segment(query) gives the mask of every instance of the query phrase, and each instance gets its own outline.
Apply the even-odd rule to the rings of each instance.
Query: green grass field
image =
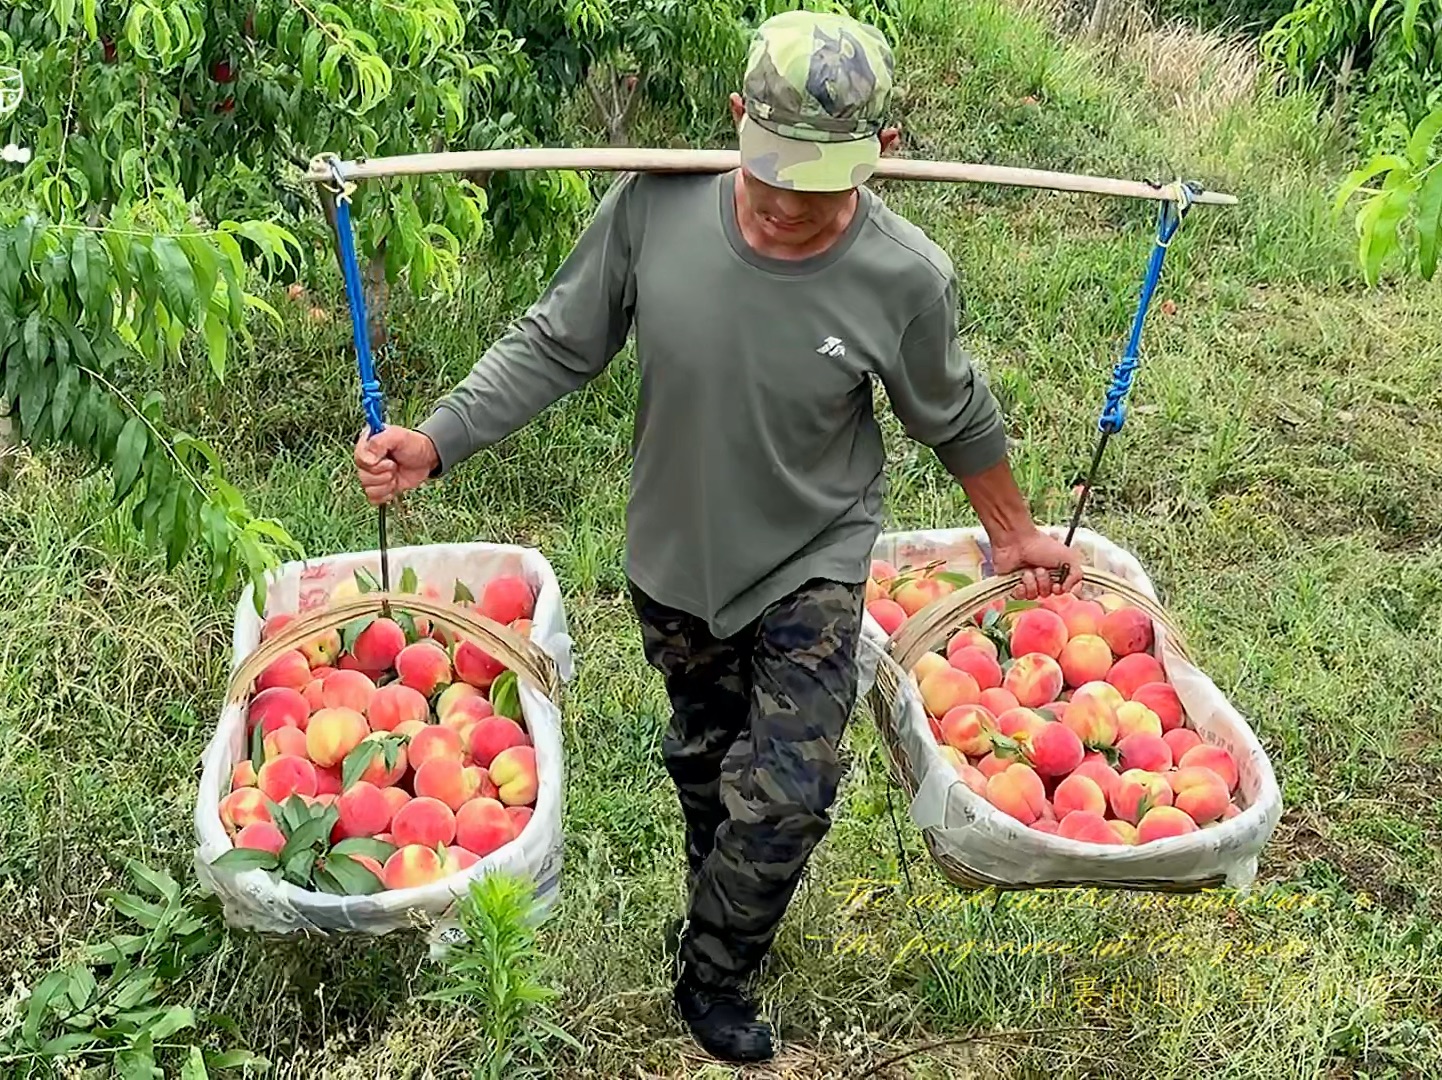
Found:
[[[1287,809],[1264,855],[1256,894],[1196,899],[1056,894],[969,898],[945,885],[894,795],[914,891],[902,885],[884,755],[864,707],[848,735],[849,776],[761,984],[785,1052],[757,1077],[1422,1077],[1442,1074],[1442,553],[1442,310],[1436,285],[1360,284],[1349,221],[1327,216],[1345,150],[1306,100],[1220,90],[1235,54],[1151,37],[1092,52],[1055,34],[1043,18],[991,0],[915,0],[900,47],[908,153],[1166,180],[1180,173],[1241,196],[1237,209],[1198,208],[1174,247],[1148,330],[1129,423],[1107,456],[1087,524],[1136,553],[1189,637],[1198,661],[1250,721],[1273,760]],[[207,598],[201,566],[170,572],[104,511],[108,480],[51,453],[26,458],[0,501],[0,862],[0,1031],[25,1012],[23,988],[91,942],[131,926],[101,895],[123,885],[126,857],[189,879],[199,755],[216,721],[228,667],[232,606]],[[539,546],[559,574],[580,660],[566,703],[566,853],[562,903],[538,935],[556,1021],[573,1039],[528,1062],[545,1076],[743,1076],[706,1060],[670,1014],[662,931],[681,903],[680,817],[658,753],[667,710],[660,682],[645,668],[623,588],[623,524],[634,366],[624,354],[603,377],[446,481],[412,496],[390,525],[395,544],[485,539]],[[961,327],[1007,411],[1017,475],[1040,520],[1064,522],[1152,241],[1152,205],[1014,190],[880,185],[887,201],[927,229],[957,262],[966,298]],[[414,940],[271,945],[235,932],[167,984],[164,1001],[193,1007],[199,1026],[180,1037],[214,1050],[241,1044],[272,1061],[274,1077],[466,1076],[483,1052],[475,1013],[415,998],[439,979]],[[345,318],[317,329],[280,300],[291,324],[234,366],[222,391],[189,391],[183,422],[216,440],[253,507],[283,519],[312,554],[373,548],[375,519],[353,479],[349,453],[361,420]],[[394,422],[416,422],[541,284],[530,265],[478,265],[459,295],[393,311],[398,353],[382,373]],[[974,524],[961,491],[888,419],[893,528]],[[6,1076],[83,1075],[18,1058]]]

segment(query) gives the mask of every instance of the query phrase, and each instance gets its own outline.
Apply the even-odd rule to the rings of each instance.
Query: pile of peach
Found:
[[[350,629],[349,649],[343,650],[340,631],[327,632],[276,658],[258,677],[247,711],[248,745],[259,744],[260,753],[235,765],[230,792],[220,801],[220,816],[235,846],[280,854],[287,841],[280,806],[296,795],[308,806],[334,806],[337,812],[330,841],[366,836],[380,842],[367,848],[376,854],[352,856],[390,890],[434,882],[466,868],[521,834],[533,814],[538,782],[533,741],[522,723],[514,674],[472,642],[455,640],[423,619],[374,617]],[[535,599],[525,580],[509,576],[489,580],[474,610],[526,635]],[[270,639],[295,616],[279,615],[266,621],[261,638]],[[354,592],[348,581],[332,595]]]
[[[949,639],[944,653],[928,652],[913,668],[931,728],[942,753],[969,788],[1004,813],[1037,831],[1097,844],[1128,845],[1188,834],[1241,813],[1233,798],[1239,781],[1236,763],[1225,749],[1204,743],[1187,722],[1182,705],[1155,654],[1151,617],[1110,593],[1093,600],[1065,594],[961,630]]]

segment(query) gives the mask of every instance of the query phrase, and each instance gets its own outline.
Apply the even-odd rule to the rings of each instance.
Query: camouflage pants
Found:
[[[737,986],[755,971],[769,948],[811,853],[830,828],[829,812],[841,778],[838,748],[857,695],[856,649],[861,625],[864,587],[815,580],[769,608],[753,625],[727,639],[715,639],[702,619],[662,606],[631,585],[648,662],[663,674],[674,713],[663,741],[664,763],[677,788],[685,821],[690,893],[687,930],[681,941],[680,961],[703,984]]]

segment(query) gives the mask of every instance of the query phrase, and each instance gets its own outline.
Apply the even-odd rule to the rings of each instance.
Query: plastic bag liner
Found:
[[[438,948],[458,938],[457,898],[466,894],[471,880],[501,870],[534,880],[540,917],[548,913],[559,897],[562,856],[563,763],[560,708],[525,678],[518,685],[524,722],[535,744],[539,782],[534,815],[518,837],[451,878],[424,886],[351,897],[302,890],[262,870],[226,871],[208,865],[233,846],[219,817],[218,802],[228,793],[233,766],[247,754],[245,706],[227,706],[204,753],[195,815],[197,875],[203,887],[220,898],[227,924],[264,933],[353,932],[377,935],[428,924],[431,943]],[[562,681],[571,677],[571,646],[559,586],[550,563],[535,549],[481,542],[390,549],[391,586],[394,590],[404,569],[413,568],[422,586],[433,582],[448,603],[456,580],[463,582],[478,599],[485,581],[502,574],[520,574],[537,596],[530,638],[555,661]],[[361,568],[380,580],[379,552],[340,554],[282,565],[268,576],[265,616],[323,607],[331,591]],[[232,673],[259,644],[263,619],[256,614],[249,585],[236,606]]]
[[[1194,833],[1137,846],[1097,846],[1028,829],[970,790],[941,756],[928,724],[914,676],[900,672],[886,651],[886,633],[868,615],[860,646],[873,673],[879,664],[890,664],[900,688],[889,704],[872,694],[877,724],[888,726],[886,742],[906,759],[902,772],[915,780],[909,810],[934,854],[963,865],[971,877],[1014,886],[1088,884],[1156,888],[1218,885],[1245,888],[1255,880],[1259,856],[1283,812],[1280,793],[1269,759],[1247,722],[1207,676],[1175,651],[1155,624],[1159,658],[1182,703],[1188,721],[1205,743],[1227,748],[1238,765],[1240,814]],[[986,533],[980,528],[889,533],[876,544],[875,556],[899,567],[945,560],[949,569],[979,579],[994,575]],[[1130,553],[1090,530],[1078,530],[1074,540],[1088,564],[1121,577],[1154,600],[1158,597],[1141,564]],[[1045,532],[1064,539],[1062,528],[1045,528]]]

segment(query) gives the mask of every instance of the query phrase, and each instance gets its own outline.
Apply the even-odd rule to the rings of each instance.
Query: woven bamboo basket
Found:
[[[897,720],[896,704],[903,680],[912,680],[911,669],[924,653],[934,650],[996,600],[1007,598],[1022,578],[1019,573],[991,577],[948,594],[914,615],[888,641],[869,699],[895,779],[910,798],[915,799],[920,783],[916,765],[906,747]],[[1081,876],[1050,880],[1015,882],[984,873],[956,855],[955,845],[941,846],[934,828],[921,829],[929,853],[947,880],[961,889],[1009,891],[1050,888],[1087,888],[1182,893],[1193,893],[1225,884],[1225,875],[1219,874],[1178,881],[1153,878],[1088,878]],[[1154,599],[1123,578],[1089,566],[1083,570],[1083,584],[1116,593],[1149,615],[1161,633],[1156,652],[1162,653],[1162,640],[1173,655],[1192,663],[1184,637],[1171,615]]]

